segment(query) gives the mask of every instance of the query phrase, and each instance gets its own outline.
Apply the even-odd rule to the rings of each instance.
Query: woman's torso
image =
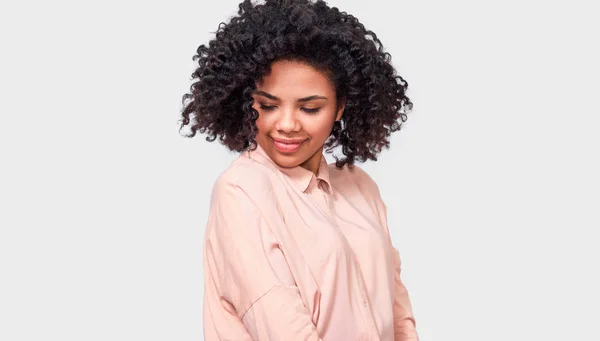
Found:
[[[244,172],[237,178],[244,179],[240,185],[257,206],[283,252],[290,271],[321,338],[325,340],[393,340],[393,280],[392,251],[384,220],[385,216],[377,188],[368,175],[358,167],[337,169],[334,164],[328,165],[323,157],[317,176],[300,167],[293,169],[283,169],[274,164],[259,146],[257,150],[244,152],[225,172]]]

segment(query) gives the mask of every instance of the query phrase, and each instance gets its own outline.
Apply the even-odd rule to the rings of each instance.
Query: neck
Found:
[[[317,176],[318,172],[320,165],[322,157],[323,146],[320,147],[311,157],[302,164],[300,166],[312,172]]]

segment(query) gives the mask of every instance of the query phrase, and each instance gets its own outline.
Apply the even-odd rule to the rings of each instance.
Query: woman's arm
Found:
[[[393,252],[394,280],[394,302],[393,306],[394,318],[394,336],[395,341],[419,341],[416,329],[416,322],[412,311],[412,307],[407,289],[401,280],[401,260],[398,249],[391,244],[391,237],[390,240],[390,246]],[[382,201],[384,217],[386,221],[387,221],[387,210],[385,205]],[[384,224],[387,230],[387,222]]]
[[[407,289],[401,280],[401,260],[398,249],[393,246],[387,221],[387,208],[381,197],[379,189],[374,180],[363,170],[359,167],[355,166],[356,181],[364,196],[371,199],[377,214],[380,224],[384,230],[388,240],[388,246],[392,252],[394,272],[394,298],[393,307],[394,329],[395,341],[418,341],[418,335],[416,329],[416,323]]]
[[[230,336],[229,331],[236,322],[226,318],[227,310],[243,323],[248,335],[240,335],[238,339],[246,339],[249,335],[254,341],[273,340],[284,340],[288,341],[303,340],[320,340],[310,314],[303,302],[283,254],[259,208],[242,188],[228,181],[221,179],[215,184],[211,201],[211,206],[205,238],[205,275],[212,290],[205,292],[205,312],[211,314],[210,319],[216,334]]]

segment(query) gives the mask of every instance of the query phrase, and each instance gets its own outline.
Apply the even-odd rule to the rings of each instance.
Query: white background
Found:
[[[376,161],[362,165],[377,180],[388,207],[393,239],[403,258],[403,279],[410,293],[421,340],[600,340],[599,321],[600,136],[598,13],[591,1],[332,1],[328,3],[355,15],[381,39],[399,73],[409,82],[409,94],[415,105],[403,129],[392,137],[392,147]],[[191,86],[195,49],[210,39],[218,24],[237,12],[238,0],[199,1],[3,2],[0,7],[0,340],[202,340],[202,241],[212,183],[236,156],[217,143],[209,144],[202,136],[188,140],[177,133],[182,96]]]

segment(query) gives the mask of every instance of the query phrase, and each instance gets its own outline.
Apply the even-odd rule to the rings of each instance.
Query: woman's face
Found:
[[[319,167],[323,146],[330,134],[335,120],[339,120],[342,116],[344,109],[344,103],[337,109],[336,104],[336,94],[334,88],[325,75],[306,64],[294,61],[277,61],[272,64],[271,73],[265,76],[257,85],[257,90],[253,95],[254,101],[253,108],[257,110],[259,114],[256,124],[258,129],[256,140],[275,163],[282,167],[294,167],[299,165],[316,173]]]

